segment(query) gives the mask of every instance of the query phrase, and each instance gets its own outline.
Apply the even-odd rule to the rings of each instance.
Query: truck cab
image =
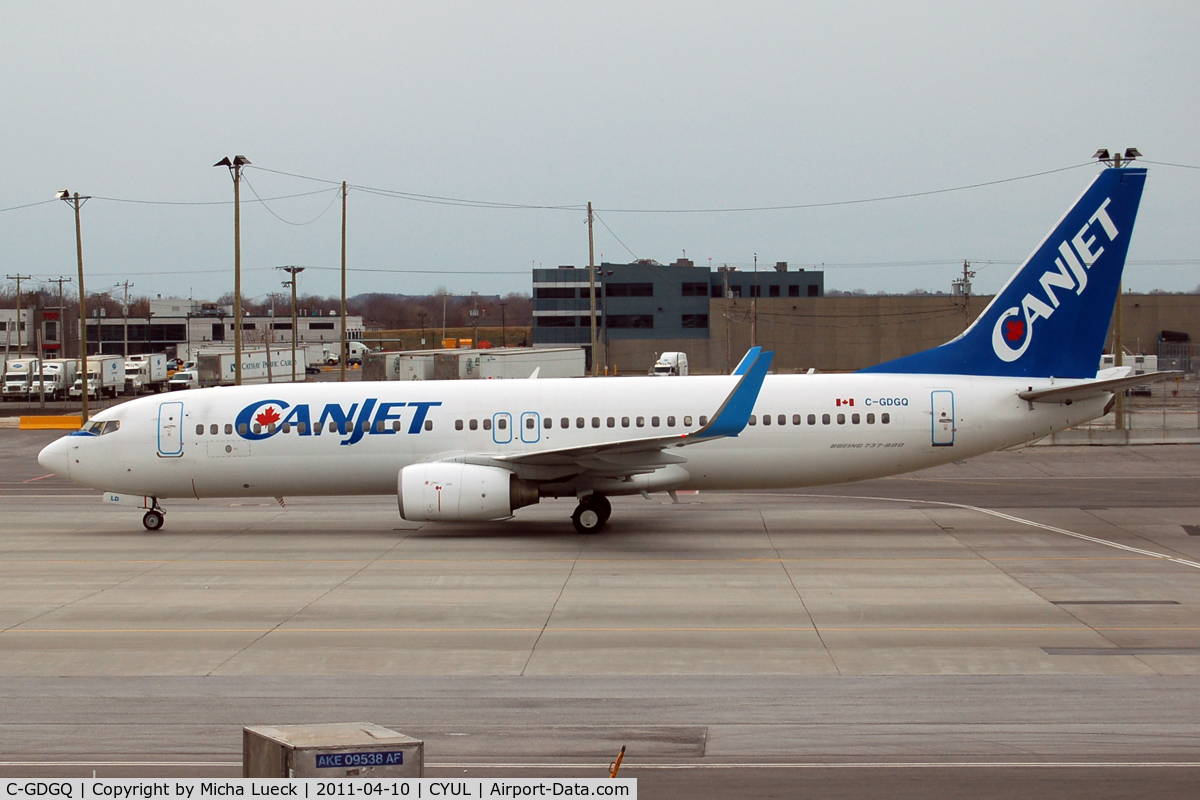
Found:
[[[658,358],[651,371],[651,376],[688,376],[688,362],[687,355],[682,352],[664,352]]]

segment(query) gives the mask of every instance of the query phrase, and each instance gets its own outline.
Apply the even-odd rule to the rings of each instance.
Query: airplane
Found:
[[[152,532],[164,526],[163,499],[359,495],[396,495],[400,517],[410,521],[477,521],[503,519],[545,498],[576,498],[572,523],[581,534],[601,531],[612,512],[609,497],[691,490],[737,490],[803,487],[864,480],[910,472],[1027,443],[1106,414],[1118,390],[1171,374],[1133,376],[1127,367],[1098,371],[1147,170],[1125,167],[1103,169],[973,323],[947,344],[849,374],[769,375],[773,353],[752,347],[731,375],[678,377],[667,380],[630,378],[283,384],[207,388],[133,400],[100,412],[81,429],[44,447],[38,463],[59,476],[103,492],[104,501],[145,510],[143,525]]]

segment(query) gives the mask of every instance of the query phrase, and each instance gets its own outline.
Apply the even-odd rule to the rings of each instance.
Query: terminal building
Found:
[[[615,342],[659,340],[681,341],[708,340],[714,327],[714,300],[723,309],[723,300],[754,297],[788,299],[823,297],[824,276],[822,271],[789,270],[786,262],[752,272],[724,268],[714,271],[682,258],[667,266],[646,258],[627,264],[603,263],[596,268],[596,299],[597,339],[604,352]],[[533,343],[535,347],[583,346],[590,353],[591,337],[590,282],[587,268],[564,266],[554,269],[533,269]]]

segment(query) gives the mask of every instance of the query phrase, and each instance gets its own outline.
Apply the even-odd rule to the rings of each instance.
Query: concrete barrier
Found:
[[[80,428],[81,420],[80,416],[60,416],[41,415],[37,416],[20,416],[19,428],[23,430],[76,430]]]

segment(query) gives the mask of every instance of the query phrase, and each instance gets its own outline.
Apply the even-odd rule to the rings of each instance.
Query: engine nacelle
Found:
[[[537,484],[520,479],[507,469],[451,462],[435,462],[407,466],[400,470],[398,477],[398,501],[400,517],[410,521],[477,521],[509,518],[515,509],[540,502]]]

